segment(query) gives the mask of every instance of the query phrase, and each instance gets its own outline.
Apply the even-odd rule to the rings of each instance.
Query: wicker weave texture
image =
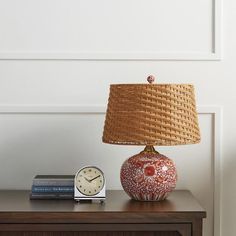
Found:
[[[110,86],[110,92],[103,135],[103,142],[114,144],[141,145],[177,145],[198,143],[200,140],[200,135],[195,100],[194,89],[193,85],[183,84],[119,84]]]

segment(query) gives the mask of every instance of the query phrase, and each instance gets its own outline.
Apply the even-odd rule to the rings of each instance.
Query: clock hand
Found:
[[[90,178],[90,182],[91,182],[101,176],[99,175],[95,177],[91,179]]]
[[[85,180],[89,182],[91,182],[91,180],[90,180],[85,177],[84,178]]]

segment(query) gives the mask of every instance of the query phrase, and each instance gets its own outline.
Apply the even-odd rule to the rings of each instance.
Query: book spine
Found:
[[[45,179],[48,180],[48,179],[51,180],[69,180],[74,179],[75,175],[38,175],[34,177],[34,179],[45,180]]]
[[[41,193],[46,192],[57,192],[55,193],[60,192],[58,193],[65,192],[74,192],[74,187],[72,186],[34,186],[33,184],[32,188],[32,192],[38,193],[43,192]]]
[[[69,186],[73,187],[74,185],[74,180],[33,180],[33,186]]]
[[[35,194],[33,192],[30,196],[30,199],[73,199],[74,197],[74,195],[72,194],[49,194],[51,193],[43,194]]]

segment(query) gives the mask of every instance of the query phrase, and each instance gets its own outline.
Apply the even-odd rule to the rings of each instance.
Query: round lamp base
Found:
[[[143,201],[157,201],[164,200],[168,196],[171,191],[175,189],[176,184],[177,180],[177,173],[175,165],[173,161],[167,157],[155,151],[155,149],[151,146],[146,146],[146,148],[140,153],[131,157],[124,162],[121,168],[120,177],[122,186],[127,194],[133,199]]]

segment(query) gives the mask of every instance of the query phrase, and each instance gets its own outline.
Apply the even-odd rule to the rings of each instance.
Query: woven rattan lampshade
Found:
[[[195,101],[194,89],[193,85],[185,84],[114,84],[110,86],[110,92],[103,135],[103,142],[112,144],[139,145],[177,145],[198,143],[200,140],[200,136]]]

